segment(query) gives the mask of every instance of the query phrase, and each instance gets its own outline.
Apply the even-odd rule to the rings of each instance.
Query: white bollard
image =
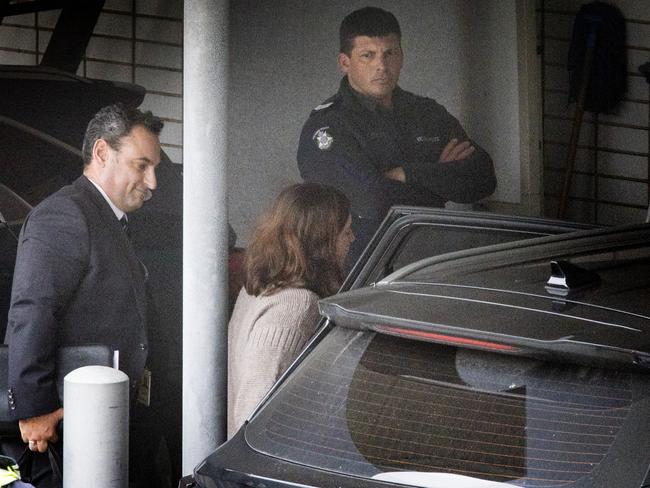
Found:
[[[87,366],[76,369],[64,377],[64,423],[63,488],[94,487],[92,488],[128,488],[129,394],[129,377],[124,373],[116,369],[102,366]]]

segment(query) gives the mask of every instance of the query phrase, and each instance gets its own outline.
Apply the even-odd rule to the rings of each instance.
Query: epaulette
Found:
[[[336,105],[340,98],[338,94],[335,94],[335,95],[331,97],[325,101],[314,108],[311,113],[312,115],[327,109],[335,105]]]
[[[329,107],[335,102],[331,101],[330,102],[324,103],[317,106],[312,110],[316,111],[319,111]]]

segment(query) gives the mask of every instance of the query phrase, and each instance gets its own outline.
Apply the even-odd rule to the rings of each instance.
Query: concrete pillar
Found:
[[[183,126],[184,216],[183,329],[183,473],[189,474],[197,464],[225,440],[227,349],[226,339],[228,306],[227,287],[228,232],[227,228],[226,185],[228,40],[228,0],[185,0],[184,5],[184,91]]]
[[[86,366],[73,371],[64,377],[64,403],[65,413],[63,469],[64,475],[63,488],[91,487],[96,488],[128,488],[129,420],[129,377],[120,370],[103,366]]]

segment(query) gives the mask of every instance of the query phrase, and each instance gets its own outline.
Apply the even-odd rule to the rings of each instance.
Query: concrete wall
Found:
[[[302,125],[312,108],[337,90],[340,77],[336,64],[339,23],[348,12],[369,4],[365,1],[238,0],[231,2],[231,92],[229,116],[229,202],[230,220],[239,236],[239,244],[244,245],[258,216],[283,186],[300,180],[295,161],[297,143]],[[434,98],[460,119],[471,137],[487,149],[495,161],[499,185],[493,199],[516,204],[520,201],[520,163],[516,4],[514,0],[461,1],[379,0],[371,4],[391,10],[401,23],[405,56],[400,85],[405,89]]]

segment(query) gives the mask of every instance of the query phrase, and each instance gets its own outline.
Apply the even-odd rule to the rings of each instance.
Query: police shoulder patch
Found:
[[[334,139],[330,133],[328,132],[330,128],[327,125],[326,127],[322,127],[317,130],[312,137],[312,140],[316,143],[320,151],[325,151],[330,149],[334,141]]]

